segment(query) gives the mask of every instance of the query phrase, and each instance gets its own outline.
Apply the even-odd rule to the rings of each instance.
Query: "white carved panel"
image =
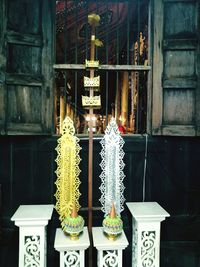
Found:
[[[66,251],[64,254],[64,267],[80,267],[81,258],[80,255],[80,251]]]
[[[31,267],[29,266],[39,267],[40,265],[40,236],[36,235],[32,236],[25,236],[24,239],[24,267]]]
[[[103,251],[102,267],[118,267],[121,262],[120,263],[121,258],[119,256],[119,250],[106,250],[108,251]]]
[[[141,234],[141,243],[142,241],[141,254],[142,266],[145,267],[155,267],[155,262],[156,246],[155,248],[156,240],[156,232],[154,231],[142,231]]]

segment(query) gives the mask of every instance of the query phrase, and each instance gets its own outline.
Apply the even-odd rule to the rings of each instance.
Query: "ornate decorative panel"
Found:
[[[36,235],[32,236],[25,236],[24,241],[24,267],[31,267],[29,266],[39,267],[40,265],[40,236]]]

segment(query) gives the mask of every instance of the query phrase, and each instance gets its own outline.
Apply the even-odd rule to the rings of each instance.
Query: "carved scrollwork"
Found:
[[[154,231],[142,231],[141,236],[142,245],[141,252],[142,266],[145,267],[154,267],[155,265],[155,246],[156,232]]]
[[[104,254],[103,259],[103,267],[117,267],[119,263],[119,258],[117,253],[118,251],[116,250],[112,250],[114,251],[104,251],[105,256]]]
[[[80,265],[80,255],[78,251],[66,251],[65,255],[64,256],[64,266],[67,267],[79,267]]]
[[[24,244],[25,248],[24,253],[24,267],[31,267],[29,266],[39,267],[40,265],[40,248],[39,250],[40,242],[40,236],[25,236]]]

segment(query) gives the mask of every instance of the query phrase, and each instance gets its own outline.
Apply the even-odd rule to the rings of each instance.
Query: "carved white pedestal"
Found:
[[[118,267],[122,267],[122,251],[128,246],[128,242],[126,237],[124,233],[124,230],[120,237],[114,241],[108,239],[103,233],[103,228],[101,227],[94,227],[92,228],[93,240],[94,246],[95,246],[98,252],[97,258],[98,263],[98,267],[106,267],[111,266]]]
[[[71,266],[84,267],[85,265],[85,251],[90,245],[90,244],[87,227],[84,227],[83,233],[81,233],[78,240],[71,240],[69,236],[65,235],[61,228],[57,228],[56,231],[54,246],[55,249],[60,252],[60,267],[66,267]]]
[[[161,221],[165,220],[166,217],[171,216],[156,202],[133,202],[131,203],[126,203],[133,217],[132,224],[133,231],[132,242],[132,267],[159,267],[160,263],[160,227]]]
[[[20,205],[19,207],[11,219],[19,228],[19,267],[26,267],[30,266],[41,267],[46,267],[46,226],[51,218],[53,210],[53,205]]]

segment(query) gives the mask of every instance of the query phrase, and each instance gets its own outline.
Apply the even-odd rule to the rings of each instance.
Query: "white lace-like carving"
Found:
[[[25,238],[25,242],[24,247],[25,245],[24,258],[24,267],[33,266],[39,267],[40,265],[40,236],[26,236]]]
[[[156,235],[155,231],[142,231],[141,236],[141,241],[142,245],[141,252],[142,266],[145,267],[155,266],[155,249],[156,251],[155,245]]]
[[[119,260],[118,251],[116,250],[111,251],[107,250],[108,251],[104,251],[105,256],[104,254],[103,259],[103,267],[107,267],[107,266],[111,267],[115,267],[119,266],[119,262],[120,264]]]
[[[80,255],[78,251],[66,251],[65,255],[64,256],[64,266],[69,267],[79,267],[80,265]]]
[[[115,204],[116,212],[119,216],[124,207],[123,206],[125,199],[123,193],[125,188],[123,184],[123,180],[125,176],[123,170],[125,165],[123,161],[124,153],[123,149],[124,141],[120,134],[115,118],[111,118],[111,120],[106,129],[104,137],[101,141],[102,149],[100,153],[102,160],[100,164],[102,171],[100,177],[102,182],[100,188],[101,192],[101,196],[100,201],[102,205],[102,211],[107,215],[110,211],[113,203]]]

